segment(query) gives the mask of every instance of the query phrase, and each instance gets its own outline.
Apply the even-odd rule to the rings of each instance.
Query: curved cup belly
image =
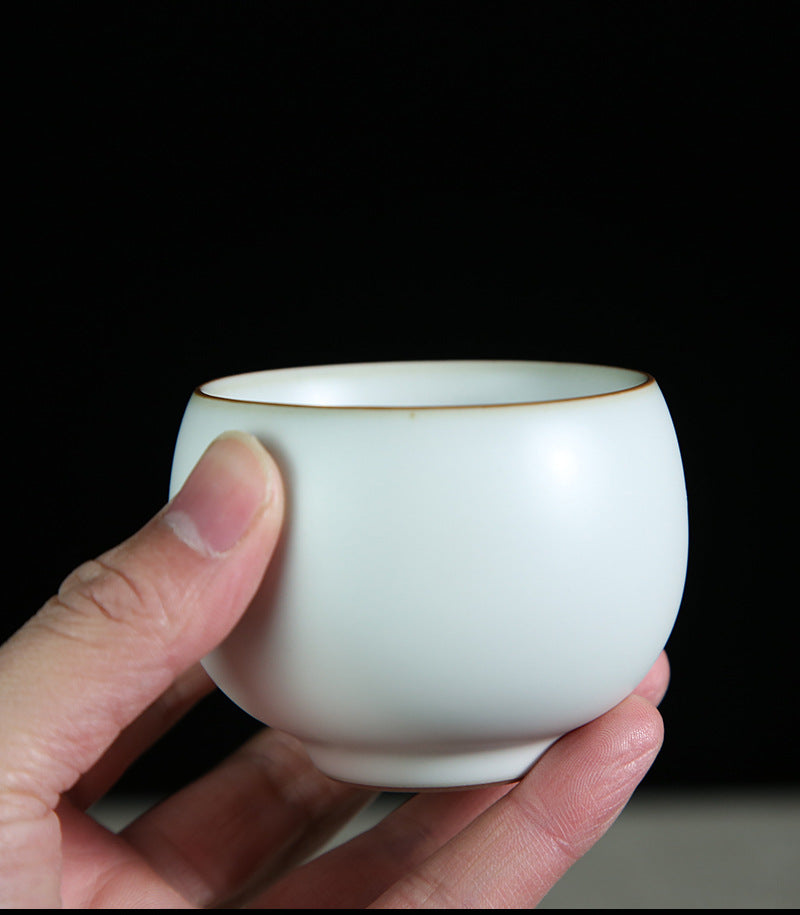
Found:
[[[203,662],[221,689],[253,717],[305,740],[316,763],[336,778],[388,788],[474,784],[518,778],[558,736],[604,713],[633,690],[666,643],[681,601],[687,561],[687,512],[682,465],[671,419],[658,387],[652,384],[614,396],[540,404],[446,410],[319,410],[215,400],[195,395],[188,405],[176,448],[172,486],[176,490],[209,442],[229,427],[253,432],[275,456],[287,481],[287,521],[279,550],[254,601],[233,633]]]

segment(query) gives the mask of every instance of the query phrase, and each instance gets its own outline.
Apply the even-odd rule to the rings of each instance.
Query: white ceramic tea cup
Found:
[[[518,779],[558,737],[609,710],[635,688],[668,640],[682,598],[688,550],[687,504],[681,457],[670,414],[655,379],[643,372],[606,366],[545,362],[458,360],[334,365],[257,372],[211,381],[193,392],[185,412],[175,450],[170,493],[179,488],[210,441],[228,429],[250,431],[262,441],[281,467],[287,493],[286,522],[278,549],[259,591],[235,630],[203,663],[221,689],[252,716],[301,739],[318,769],[339,780],[385,789],[410,790],[474,785]]]

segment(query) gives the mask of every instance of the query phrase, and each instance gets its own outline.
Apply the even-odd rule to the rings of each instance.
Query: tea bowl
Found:
[[[302,741],[316,767],[335,779],[385,790],[411,791],[471,786],[519,779],[557,738],[608,711],[636,687],[667,642],[682,600],[688,552],[687,504],[681,455],[669,410],[654,378],[645,372],[603,365],[505,360],[447,360],[327,365],[253,372],[204,383],[191,395],[178,433],[169,490],[174,495],[212,439],[230,429],[251,432],[268,448],[281,469],[288,500],[281,541],[257,594],[230,635],[202,663],[223,692],[253,717]]]

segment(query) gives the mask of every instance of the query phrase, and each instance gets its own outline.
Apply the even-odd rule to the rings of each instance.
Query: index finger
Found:
[[[659,750],[664,732],[657,708],[641,696],[633,695],[604,715],[558,740],[524,779],[439,850],[386,891],[372,906],[379,908],[516,908],[536,906],[568,868],[604,834],[630,797]]]

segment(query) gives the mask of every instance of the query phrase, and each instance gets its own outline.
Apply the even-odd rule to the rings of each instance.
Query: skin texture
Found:
[[[331,780],[314,769],[297,740],[275,730],[261,731],[216,768],[140,817],[119,835],[112,834],[84,813],[139,755],[214,687],[198,661],[232,629],[257,587],[279,536],[285,498],[277,466],[256,440],[241,433],[228,433],[212,444],[172,503],[127,541],[72,572],[52,599],[0,648],[0,904],[4,907],[376,907],[380,908],[525,907],[535,905],[569,867],[599,839],[620,812],[659,751],[663,726],[656,707],[667,689],[670,668],[663,653],[633,695],[605,715],[560,739],[519,783],[472,790],[416,795],[367,833],[305,864],[301,863],[375,795]]]

